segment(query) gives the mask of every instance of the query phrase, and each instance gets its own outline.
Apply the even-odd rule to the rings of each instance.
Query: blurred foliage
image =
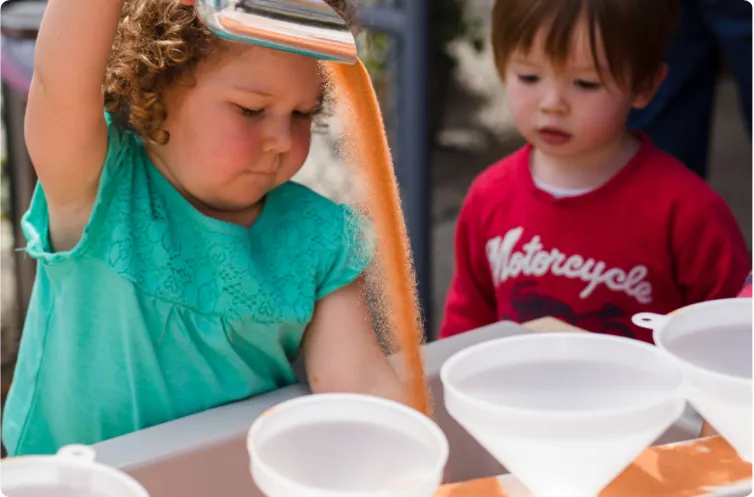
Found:
[[[430,63],[442,62],[448,62],[452,68],[456,63],[448,49],[452,43],[461,40],[465,40],[471,43],[477,50],[482,51],[484,41],[478,21],[470,18],[465,11],[465,0],[429,0],[429,51]],[[378,79],[384,76],[391,42],[393,42],[389,34],[370,32],[359,37],[360,52],[362,60],[373,77]],[[361,5],[377,5],[384,3],[379,0],[361,0]]]
[[[430,51],[433,55],[438,53],[452,60],[447,50],[449,45],[457,40],[466,39],[480,52],[483,48],[484,40],[481,33],[481,28],[478,21],[470,18],[467,14],[465,8],[465,0],[429,0]]]

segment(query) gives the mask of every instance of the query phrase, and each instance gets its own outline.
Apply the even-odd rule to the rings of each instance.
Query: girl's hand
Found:
[[[360,278],[353,283],[325,297],[317,303],[313,319],[306,333],[303,343],[303,351],[310,387],[313,393],[358,393],[378,396],[409,405],[411,400],[407,389],[380,348],[371,320],[367,305],[364,279]]]

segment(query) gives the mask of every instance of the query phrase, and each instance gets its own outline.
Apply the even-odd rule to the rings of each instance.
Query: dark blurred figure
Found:
[[[647,132],[656,146],[675,156],[702,177],[706,178],[711,121],[717,79],[722,60],[726,63],[737,83],[745,122],[751,138],[752,99],[752,6],[747,0],[680,0],[680,16],[676,34],[669,50],[668,59],[669,73],[650,105],[644,109],[632,112],[629,118],[629,127]]]

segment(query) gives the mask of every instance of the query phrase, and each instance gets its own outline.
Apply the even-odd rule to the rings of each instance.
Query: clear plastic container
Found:
[[[448,454],[448,443],[442,431],[434,422],[414,409],[384,399],[354,394],[320,394],[295,399],[276,406],[255,421],[248,435],[251,473],[256,484],[267,497],[431,497],[440,485]]]
[[[0,488],[5,497],[150,497],[145,489],[134,479],[122,472],[95,462],[95,451],[87,446],[72,445],[61,448],[55,456],[26,456],[3,459],[0,463]]]
[[[595,497],[683,413],[685,402],[682,395],[682,375],[679,368],[660,350],[648,344],[625,338],[580,332],[528,334],[493,340],[459,351],[443,365],[441,372],[447,412],[537,497]]]
[[[752,346],[752,299],[735,298],[705,302],[683,308],[667,316],[648,313],[637,314],[633,319],[635,324],[654,330],[654,340],[657,345],[676,359],[686,379],[685,394],[691,404],[736,450],[744,460],[752,462]]]

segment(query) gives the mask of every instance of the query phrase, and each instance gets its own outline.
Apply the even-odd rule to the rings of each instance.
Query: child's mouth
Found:
[[[537,130],[538,134],[545,143],[557,145],[566,143],[571,140],[572,136],[571,134],[557,128],[553,127],[544,127]]]

